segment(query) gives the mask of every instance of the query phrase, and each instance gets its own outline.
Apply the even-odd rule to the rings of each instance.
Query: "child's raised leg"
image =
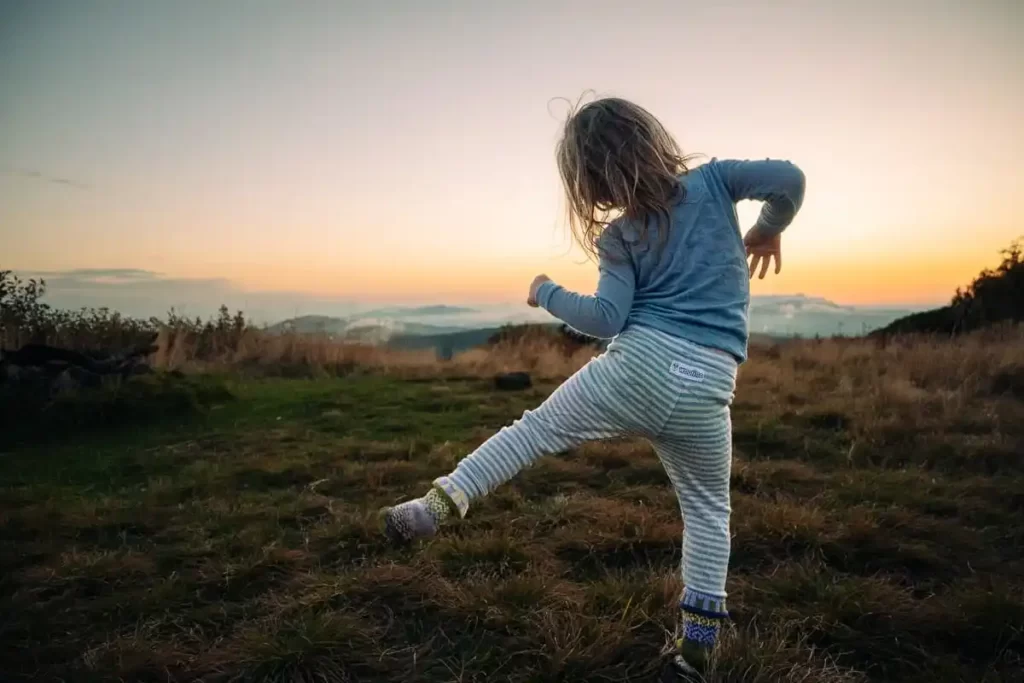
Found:
[[[623,383],[622,370],[615,353],[607,352],[589,363],[558,388],[537,409],[525,412],[522,417],[498,432],[460,462],[453,472],[434,481],[434,487],[423,497],[384,510],[385,531],[395,540],[410,540],[434,535],[441,523],[453,515],[464,516],[472,501],[487,494],[542,456],[568,450],[586,441],[610,438],[629,431],[644,420],[644,408],[623,393],[632,389]]]

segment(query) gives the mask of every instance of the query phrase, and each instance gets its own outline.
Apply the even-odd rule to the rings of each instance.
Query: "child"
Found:
[[[727,618],[725,586],[730,549],[731,408],[738,365],[747,359],[749,280],[758,268],[763,279],[773,258],[776,274],[781,270],[780,235],[801,207],[805,181],[800,169],[785,161],[713,161],[691,170],[673,138],[650,113],[626,100],[611,98],[591,102],[568,119],[556,156],[568,201],[570,226],[577,242],[599,261],[599,283],[594,297],[569,292],[542,275],[531,284],[527,303],[544,308],[579,332],[612,340],[607,349],[559,387],[541,406],[499,431],[433,485],[425,496],[384,510],[385,530],[391,538],[404,541],[432,536],[446,519],[465,516],[471,504],[542,456],[572,449],[586,441],[629,435],[645,437],[652,443],[677,494],[685,526],[682,561],[684,583],[673,660],[680,672],[703,670]],[[742,238],[734,205],[745,198],[765,202],[756,224]]]

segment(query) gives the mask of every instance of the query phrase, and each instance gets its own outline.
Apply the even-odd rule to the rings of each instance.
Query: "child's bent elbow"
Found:
[[[802,202],[806,186],[806,177],[804,171],[798,166],[790,161],[789,166],[789,175],[787,182],[789,193],[794,203],[799,206]]]

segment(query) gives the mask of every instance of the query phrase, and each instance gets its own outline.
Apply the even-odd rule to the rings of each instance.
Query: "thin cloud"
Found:
[[[167,277],[160,273],[144,269],[122,268],[94,268],[92,269],[73,269],[57,271],[35,271],[22,273],[25,276],[45,279],[49,292],[66,291],[98,291],[107,292],[120,291],[138,294],[166,291],[230,291],[235,289],[229,280],[221,278],[177,278]]]
[[[91,186],[85,183],[64,177],[50,175],[41,171],[33,169],[17,169],[11,172],[14,175],[39,181],[73,188],[78,190],[87,191],[92,190]]]
[[[45,278],[54,278],[70,282],[125,284],[164,280],[160,273],[142,269],[120,268],[110,268],[108,269],[75,269],[60,271],[37,272],[33,274]]]

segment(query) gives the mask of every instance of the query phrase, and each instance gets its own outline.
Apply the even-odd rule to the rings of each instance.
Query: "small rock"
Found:
[[[523,390],[531,387],[532,383],[530,375],[525,372],[514,372],[497,375],[495,378],[495,386],[498,390],[511,391]]]

